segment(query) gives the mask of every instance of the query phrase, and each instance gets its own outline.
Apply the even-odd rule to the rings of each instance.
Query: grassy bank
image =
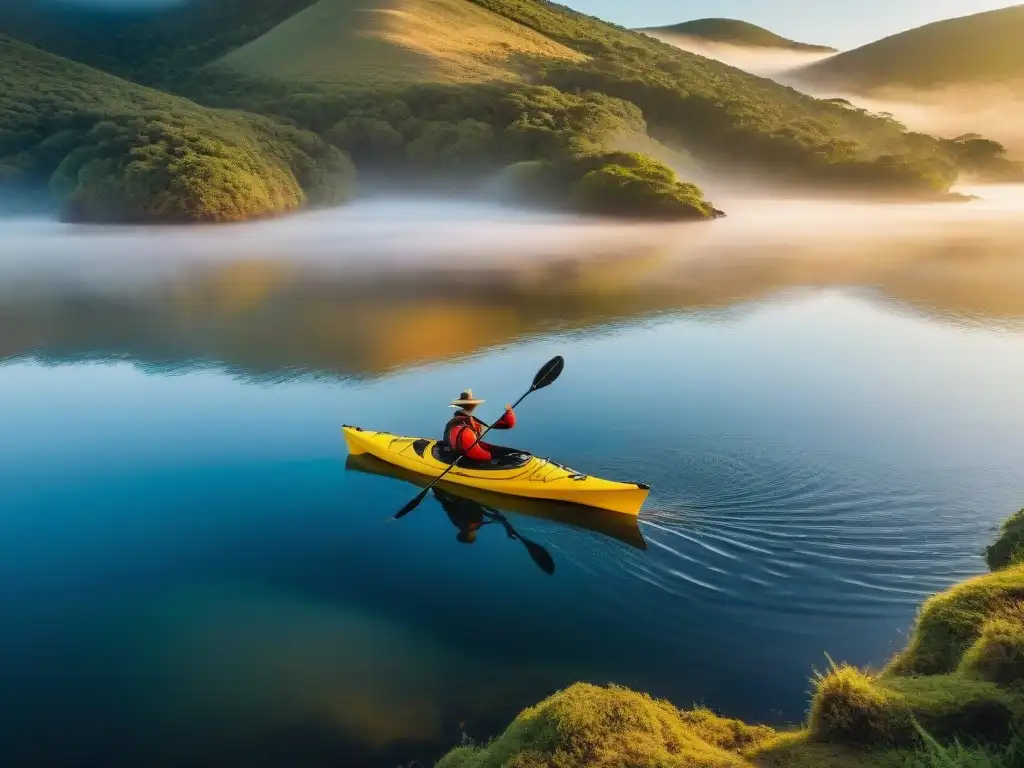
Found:
[[[798,731],[784,732],[725,718],[705,709],[685,710],[623,688],[577,684],[522,712],[502,734],[484,746],[459,746],[440,761],[437,768],[786,768],[1004,768],[1024,765],[1024,630],[1024,513],[1023,509],[1006,523],[987,553],[991,571],[929,598],[922,606],[909,644],[879,674],[836,663],[816,677],[807,725]]]

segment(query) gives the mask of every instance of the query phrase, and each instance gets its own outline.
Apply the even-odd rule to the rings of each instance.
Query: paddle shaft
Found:
[[[564,359],[560,356],[556,356],[542,367],[537,373],[530,388],[508,410],[514,409],[532,392],[550,385],[560,376],[564,366]],[[455,460],[419,494],[396,514],[394,519],[400,519],[418,506],[423,500],[431,489],[454,468],[465,454],[465,451],[456,456]],[[466,450],[470,450],[477,445],[493,426],[487,426]]]
[[[443,478],[447,475],[450,470],[454,468],[465,455],[470,450],[477,445],[490,430],[494,426],[489,424],[480,434],[468,448],[457,456],[455,460],[436,478],[430,484],[423,492],[424,496]],[[535,387],[531,386],[511,407],[510,410],[514,410],[528,395],[535,391]]]

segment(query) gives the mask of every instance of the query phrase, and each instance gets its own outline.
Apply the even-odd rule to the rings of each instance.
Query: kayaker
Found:
[[[448,421],[444,431],[444,442],[448,448],[462,454],[471,461],[486,462],[492,460],[492,446],[482,442],[474,443],[488,426],[473,415],[477,406],[486,401],[474,398],[472,390],[468,389],[461,393],[459,398],[453,401],[449,406],[458,409],[455,415]],[[516,418],[512,407],[506,403],[504,415],[490,428],[495,429],[511,429],[515,426]]]

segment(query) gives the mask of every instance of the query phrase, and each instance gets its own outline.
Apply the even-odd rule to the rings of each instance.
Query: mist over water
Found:
[[[1024,417],[1018,385],[1024,371],[1024,187],[968,188],[982,199],[966,203],[888,205],[738,196],[724,186],[709,193],[730,218],[701,224],[636,224],[519,211],[457,200],[387,199],[238,226],[149,228],[67,225],[42,216],[0,219],[0,395],[9,440],[0,441],[0,675],[11,694],[0,706],[0,734],[13,766],[260,765],[296,768],[428,764],[467,734],[481,742],[501,731],[518,710],[577,680],[628,685],[685,706],[697,701],[748,720],[793,724],[805,716],[807,678],[826,658],[878,665],[901,645],[920,599],[984,568],[979,554],[1002,518],[1021,505]],[[389,473],[347,464],[340,423],[433,437],[448,417],[448,399],[469,385],[486,397],[484,417],[525,388],[538,364],[558,353],[568,361],[559,382],[526,402],[508,442],[601,477],[649,481],[653,492],[638,521],[614,529],[503,506],[518,531],[550,550],[557,573],[541,574],[518,542],[491,526],[467,547],[434,497],[398,524],[385,522],[417,489]]]
[[[1013,317],[1024,301],[1017,290],[1024,268],[1017,255],[1024,246],[1024,186],[991,186],[959,190],[982,198],[968,203],[882,204],[772,198],[769,192],[743,197],[713,196],[732,214],[724,220],[703,224],[626,223],[557,214],[542,214],[462,201],[378,200],[271,221],[229,226],[152,228],[61,224],[42,217],[0,220],[0,312],[14,313],[7,327],[18,337],[17,313],[50,298],[91,296],[98,300],[145,295],[147,303],[131,302],[137,311],[154,311],[180,297],[182,286],[219,284],[258,299],[269,293],[288,301],[287,285],[320,283],[321,289],[357,302],[389,296],[395,301],[444,299],[463,306],[475,290],[507,308],[521,303],[541,322],[572,322],[576,298],[601,294],[608,315],[635,313],[646,301],[651,311],[728,303],[740,298],[759,298],[796,285],[860,286],[919,307]],[[530,298],[563,295],[563,304],[544,305]]]

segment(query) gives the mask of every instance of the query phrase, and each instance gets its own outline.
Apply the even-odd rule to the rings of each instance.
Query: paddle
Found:
[[[564,367],[564,359],[560,356],[556,356],[542,367],[535,376],[531,386],[515,403],[512,408],[517,407],[528,395],[553,383],[560,375]],[[418,506],[422,502],[429,492],[449,471],[455,467],[465,454],[465,452],[456,457],[452,463],[420,493],[408,503],[394,516],[395,520],[402,518]],[[477,438],[467,450],[478,444],[492,427],[488,426]]]
[[[555,563],[550,553],[542,546],[524,537],[516,531],[503,515],[495,510],[488,510],[488,513],[504,526],[509,538],[519,540],[525,547],[533,560],[541,570],[549,575],[553,575],[555,570]]]

